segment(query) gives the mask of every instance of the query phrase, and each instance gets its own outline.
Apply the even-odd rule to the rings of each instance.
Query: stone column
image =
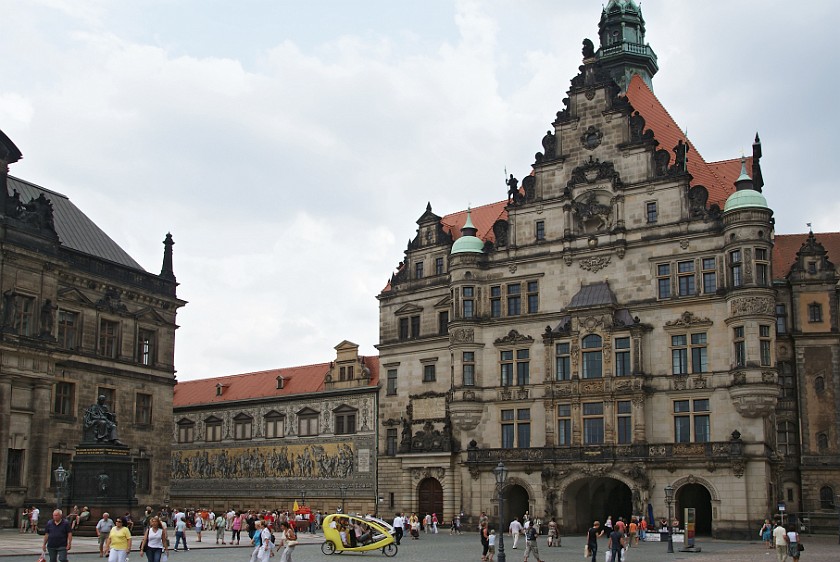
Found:
[[[645,430],[646,432],[645,419],[645,400],[644,396],[634,396],[632,400],[633,435],[633,443],[642,443],[647,441]]]
[[[26,463],[28,488],[27,492],[28,500],[46,500],[46,496],[49,480],[50,461],[48,453],[49,449],[49,420],[51,408],[51,385],[40,382],[34,385],[33,400],[33,408],[34,412],[31,422],[30,433],[27,452],[29,457]]]
[[[5,488],[8,457],[8,447],[10,436],[10,425],[11,417],[10,413],[11,397],[11,381],[3,378],[0,382],[0,487],[5,493]],[[0,494],[0,504],[5,503],[4,494]]]

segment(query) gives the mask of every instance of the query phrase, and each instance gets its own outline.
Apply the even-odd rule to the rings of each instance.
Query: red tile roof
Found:
[[[690,149],[687,155],[688,161],[687,165],[689,173],[693,176],[692,185],[704,185],[709,193],[709,204],[716,203],[722,208],[729,195],[735,191],[733,182],[722,179],[715,171],[714,165],[708,164],[693,144],[685,135],[668,112],[648,87],[640,76],[634,75],[629,84],[626,94],[632,105],[645,119],[646,127],[654,132],[655,138],[660,143],[658,148],[667,150],[673,159],[673,149],[680,140],[689,145]],[[729,167],[727,163],[732,161],[723,161],[715,164],[728,171]],[[741,173],[739,168],[732,181]]]
[[[508,201],[506,200],[470,209],[471,219],[477,230],[476,236],[482,240],[487,241],[495,242],[495,236],[492,229],[493,224],[498,220],[506,220],[508,216],[506,208]],[[461,230],[466,220],[466,210],[444,216],[441,220],[444,230],[449,231],[455,241],[461,236]]]
[[[785,279],[796,259],[796,255],[808,237],[808,233],[800,233],[798,234],[777,234],[774,240],[772,273],[773,279]],[[827,233],[815,233],[816,241],[821,243],[827,252],[829,260],[836,265],[840,265],[840,232],[829,232]]]
[[[330,368],[329,362],[310,365],[277,369],[190,381],[180,382],[174,388],[173,408],[204,404],[223,403],[238,400],[277,397],[312,393],[324,390],[324,378]],[[364,362],[371,374],[370,387],[377,386],[379,379],[379,357],[364,357]],[[277,389],[277,376],[284,376],[284,389]],[[222,396],[217,396],[217,384],[224,385]]]

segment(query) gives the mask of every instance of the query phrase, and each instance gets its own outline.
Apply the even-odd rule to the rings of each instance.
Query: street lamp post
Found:
[[[306,505],[306,490],[304,489],[301,490],[302,505]]]
[[[56,484],[56,500],[57,508],[61,510],[61,496],[63,489],[63,487],[69,473],[66,469],[64,469],[61,463],[60,463],[58,468],[54,470],[54,477]]]
[[[506,557],[504,549],[504,524],[505,520],[504,515],[504,486],[508,475],[508,471],[501,459],[498,464],[493,470],[495,476],[499,505],[499,524],[497,536],[497,550],[498,554],[497,558],[498,562],[506,562]]]
[[[348,487],[345,483],[339,486],[340,491],[342,503],[341,504],[341,510],[343,514],[345,511],[345,501],[347,493]]]
[[[674,553],[673,546],[672,512],[671,511],[674,500],[674,489],[670,484],[664,488],[665,495],[665,499],[668,509],[668,519],[667,523],[668,537],[668,542],[667,553]]]
[[[840,494],[836,494],[836,506],[838,510],[838,542],[840,545]]]

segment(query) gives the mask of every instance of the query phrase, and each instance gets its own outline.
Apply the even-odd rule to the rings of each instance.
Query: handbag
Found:
[[[289,547],[295,547],[298,543],[298,541],[294,540],[288,540],[290,541],[286,541],[285,545]]]
[[[797,543],[798,551],[801,552],[805,550],[805,549],[804,545],[800,542]]]
[[[161,554],[160,562],[168,562],[168,553],[165,552]]]
[[[591,555],[590,553],[588,544],[587,543],[584,547],[584,558],[588,559]]]

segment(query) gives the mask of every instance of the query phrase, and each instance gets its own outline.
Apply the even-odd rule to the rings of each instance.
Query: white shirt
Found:
[[[180,520],[185,518],[185,513],[183,512],[177,512],[173,517],[173,521],[177,523]]]
[[[403,528],[404,524],[404,519],[400,516],[396,516],[393,521],[393,526],[396,528]]]
[[[521,532],[522,528],[522,527],[521,523],[517,520],[513,520],[510,524],[509,530],[511,534],[517,534]]]
[[[30,516],[31,520],[36,521],[39,519],[39,515],[40,511],[38,508],[35,508],[30,512]]]

